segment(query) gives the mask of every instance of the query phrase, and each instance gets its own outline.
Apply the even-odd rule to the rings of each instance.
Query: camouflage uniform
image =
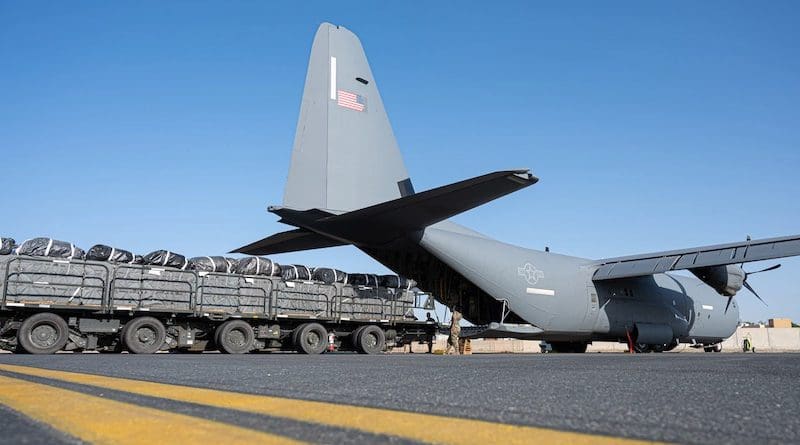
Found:
[[[453,350],[453,354],[459,355],[459,338],[461,329],[459,323],[462,317],[460,312],[458,310],[454,310],[452,315],[450,331],[450,335],[448,339],[448,345],[446,349],[445,353],[450,354],[451,347]]]

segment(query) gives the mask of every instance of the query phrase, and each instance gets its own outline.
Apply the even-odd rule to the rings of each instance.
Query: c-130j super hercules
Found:
[[[707,351],[719,349],[719,343],[733,333],[738,321],[738,309],[734,297],[743,286],[752,291],[741,263],[800,255],[800,236],[765,239],[600,260],[593,260],[533,250],[506,244],[446,220],[452,216],[536,183],[538,179],[527,170],[500,171],[415,194],[367,60],[358,37],[345,28],[326,23],[320,25],[313,42],[283,205],[269,208],[284,223],[298,227],[240,248],[235,252],[261,255],[352,244],[393,271],[412,278],[447,306],[458,306],[467,320],[484,328],[473,336],[542,339],[549,341],[555,351],[583,352],[592,340],[628,341],[641,351],[670,349],[682,342],[705,347]],[[690,270],[697,278],[665,273],[676,270]]]

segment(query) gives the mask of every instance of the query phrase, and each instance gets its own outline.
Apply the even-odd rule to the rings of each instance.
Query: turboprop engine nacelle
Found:
[[[746,274],[740,266],[736,265],[723,265],[721,266],[713,266],[690,269],[691,272],[701,280],[710,286],[720,294],[727,297],[732,297],[743,287]]]

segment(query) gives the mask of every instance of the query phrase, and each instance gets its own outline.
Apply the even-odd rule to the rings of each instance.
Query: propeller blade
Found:
[[[724,313],[727,314],[728,309],[730,306],[733,299],[733,297],[729,297],[725,309]]]
[[[764,269],[752,272],[747,272],[746,275],[750,275],[758,273],[765,272],[777,269],[781,267],[781,264],[778,264],[771,266]]]
[[[746,282],[748,281],[744,281],[744,286],[751,292],[766,306],[768,306],[768,305],[757,293],[749,283]]]

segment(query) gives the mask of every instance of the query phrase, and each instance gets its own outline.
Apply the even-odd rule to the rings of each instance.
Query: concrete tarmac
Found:
[[[510,424],[611,437],[685,443],[800,443],[800,354],[672,354],[564,354],[433,356],[428,354],[365,356],[352,354],[298,355],[293,354],[203,355],[158,354],[150,356],[97,354],[61,354],[50,356],[0,355],[0,374],[11,387],[17,382],[67,390],[166,412],[214,421],[306,442],[331,443],[400,443],[432,441],[435,428],[446,428],[451,418],[483,420],[485,428]],[[293,404],[296,399],[329,402],[342,406],[373,407],[392,411],[371,411],[360,423],[319,425],[305,404],[298,415],[274,413],[241,412],[214,403],[229,392],[274,396]],[[23,399],[0,398],[0,424],[4,432],[0,442],[39,442],[39,438],[58,435],[61,442],[93,440],[78,429],[65,430],[52,421],[36,417],[37,408],[27,408]],[[104,387],[91,379],[63,380],[61,374],[34,375],[26,369],[6,366],[15,365],[225,391],[206,402],[199,398],[171,398],[171,387],[157,387],[152,394],[140,394],[138,387]],[[420,423],[403,423],[393,430],[390,422],[395,411],[439,415],[447,418],[421,417]],[[469,443],[470,437],[458,437],[463,428],[451,430],[452,442]],[[383,429],[367,429],[370,417],[390,425]],[[320,404],[320,408],[335,414],[337,406]],[[581,436],[590,443],[601,437]]]

